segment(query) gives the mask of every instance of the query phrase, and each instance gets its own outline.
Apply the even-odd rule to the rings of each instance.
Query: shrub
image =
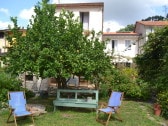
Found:
[[[106,84],[102,84],[99,92],[99,97],[104,98],[108,98],[109,96],[109,94],[111,90],[110,86]]]
[[[7,93],[8,95],[8,91],[25,91],[26,97],[27,98],[29,98],[35,96],[35,94],[31,91],[21,87],[21,81],[16,78],[16,77],[9,75],[11,74],[5,73],[1,68],[0,70],[0,108],[3,108],[7,106],[7,102],[8,98]]]
[[[118,86],[118,89],[123,92],[124,92],[124,96],[128,98],[136,98],[140,97],[140,88],[134,84],[130,83],[126,84],[122,84]]]
[[[107,75],[105,79],[104,77],[104,82],[101,86],[100,84],[100,93],[101,97],[105,97],[109,95],[109,91],[111,90],[120,91],[124,92],[124,97],[127,98],[142,100],[146,100],[150,98],[150,92],[149,88],[148,83],[145,82],[139,79],[137,79],[137,73],[136,69],[130,68],[126,68],[122,69],[119,70],[117,68],[116,70],[110,73],[109,71],[108,77]]]
[[[148,89],[148,85],[145,83],[144,83],[140,85],[139,85],[136,83],[130,83],[126,84],[122,84],[117,87],[118,89],[119,90],[125,93],[124,97],[125,96],[127,98],[142,100],[146,100],[150,98],[150,93]]]
[[[151,99],[151,92],[152,88],[150,87],[149,83],[146,82],[140,79],[136,79],[136,83],[138,87],[139,86],[141,90],[141,95],[140,99],[142,100],[146,100]]]
[[[121,72],[123,75],[124,76],[130,80],[131,82],[136,81],[136,80],[138,76],[137,70],[134,68],[124,68],[120,70],[122,71]]]
[[[106,71],[106,75],[107,76],[103,77],[102,82],[100,85],[100,97],[105,97],[109,96],[109,91],[111,90],[113,90],[117,91],[119,89],[115,87],[123,83],[129,83],[129,78],[128,78],[121,73],[120,70],[116,69],[114,69],[112,70]]]
[[[33,91],[26,89],[25,90],[25,94],[27,99],[31,98],[35,96],[35,93]]]
[[[162,112],[162,116],[166,118],[167,120],[168,118],[168,90],[164,90],[166,91],[160,92],[157,96],[157,104],[158,102],[161,106]]]
[[[0,100],[1,102],[5,102],[7,99],[7,92],[10,91],[19,90],[22,88],[20,87],[21,81],[17,79],[9,74],[6,73],[2,71],[0,73]]]

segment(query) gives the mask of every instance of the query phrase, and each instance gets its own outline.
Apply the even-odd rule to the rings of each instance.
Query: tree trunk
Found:
[[[60,77],[56,78],[58,85],[58,89],[61,89],[64,88],[62,89],[67,88],[66,80],[67,79],[63,77]]]
[[[59,90],[62,86],[61,87],[61,82],[60,78],[55,78],[57,83],[58,83],[58,88]]]
[[[62,88],[67,88],[67,85],[66,78],[62,78],[61,81],[62,79]]]

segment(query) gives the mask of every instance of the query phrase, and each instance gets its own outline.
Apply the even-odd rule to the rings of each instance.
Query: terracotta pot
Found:
[[[154,110],[154,114],[158,116],[160,116],[161,112],[161,110]]]
[[[154,104],[154,114],[158,116],[160,116],[161,112],[161,106],[158,104]]]

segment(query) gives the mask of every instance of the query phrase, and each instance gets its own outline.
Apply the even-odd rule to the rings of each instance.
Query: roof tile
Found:
[[[137,21],[136,24],[138,23],[146,26],[163,26],[168,25],[168,21]]]

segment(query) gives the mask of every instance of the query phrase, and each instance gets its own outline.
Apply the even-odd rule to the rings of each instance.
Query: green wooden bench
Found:
[[[97,109],[98,107],[98,90],[91,90],[79,89],[73,90],[75,89],[57,89],[57,96],[56,100],[53,101],[54,109],[55,112],[57,106],[74,107],[90,108],[94,108]]]

